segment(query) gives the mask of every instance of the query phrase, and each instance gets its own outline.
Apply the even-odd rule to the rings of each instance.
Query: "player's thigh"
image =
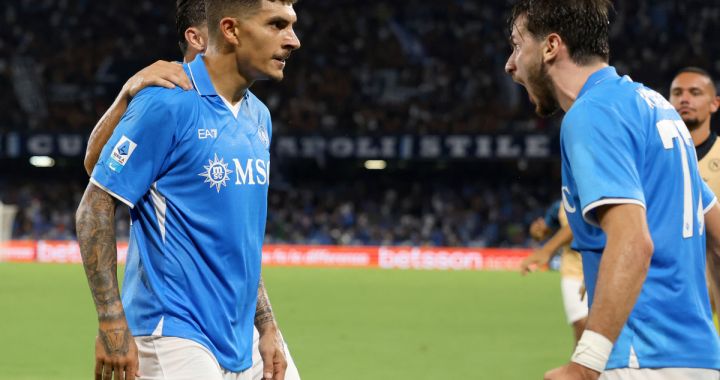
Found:
[[[222,380],[221,369],[216,359],[208,349],[192,340],[172,337],[157,337],[148,336],[135,338],[138,348],[140,367],[138,380],[194,380],[198,379],[211,380]]]
[[[259,350],[259,335],[256,329],[254,329],[252,354],[253,360],[253,364],[249,371],[250,375],[250,380],[263,380],[263,371],[264,365]],[[285,380],[300,380],[300,376],[297,368],[291,355],[288,347],[283,338],[284,350],[285,355],[288,366],[287,367],[285,376]]]
[[[686,380],[720,380],[720,371],[712,369],[686,368],[670,368],[648,369],[649,368],[637,369],[624,368],[606,371],[600,376],[599,380],[677,380],[681,379]]]
[[[588,308],[587,297],[581,297],[580,291],[584,282],[580,279],[569,277],[561,277],[561,289],[565,313],[568,323],[571,324],[588,316]]]

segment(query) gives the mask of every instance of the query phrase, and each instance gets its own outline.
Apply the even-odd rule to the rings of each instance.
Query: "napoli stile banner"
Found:
[[[492,160],[515,159],[546,159],[557,158],[559,150],[556,136],[536,133],[519,135],[506,134],[496,135],[483,134],[415,135],[348,136],[290,135],[278,135],[273,138],[271,151],[276,158],[319,160],[338,159],[430,160],[440,159],[449,160],[461,160],[484,159]],[[24,133],[17,132],[0,134],[0,158],[12,159],[33,156],[46,156],[72,158],[80,158],[84,157],[88,136],[83,134]]]

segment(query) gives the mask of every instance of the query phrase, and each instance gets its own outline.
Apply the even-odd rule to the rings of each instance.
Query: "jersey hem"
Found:
[[[625,369],[623,368],[634,369],[672,368],[691,368],[715,370],[720,370],[720,362],[715,358],[709,358],[705,361],[701,360],[699,361],[694,357],[692,363],[684,359],[672,360],[665,360],[655,359],[657,360],[638,358],[640,366],[636,368],[627,366],[627,358],[621,360],[617,360],[625,363],[609,363],[604,370]]]
[[[211,348],[207,341],[208,338],[202,335],[194,334],[185,334],[166,330],[172,330],[164,326],[164,330],[161,335],[152,335],[152,331],[143,329],[133,333],[133,337],[143,337],[147,336],[160,337],[172,337],[190,340],[200,345],[209,351],[222,369],[237,373],[245,371],[252,367],[252,351],[250,354],[250,359],[243,360],[236,365],[226,365],[230,363],[223,363],[215,350]]]

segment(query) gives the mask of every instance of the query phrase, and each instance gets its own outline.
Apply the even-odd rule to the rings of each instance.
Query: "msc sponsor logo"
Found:
[[[269,183],[270,167],[269,161],[254,159],[248,159],[243,162],[236,158],[231,159],[234,166],[234,170],[229,168],[230,162],[226,163],[223,158],[218,158],[216,153],[213,160],[208,160],[208,165],[203,165],[204,171],[197,175],[205,178],[204,183],[209,183],[210,188],[214,188],[218,194],[221,188],[227,186],[228,181],[231,181],[231,174],[234,174],[234,185],[265,185]]]
[[[233,172],[228,167],[229,164],[224,162],[224,159],[220,158],[220,160],[216,153],[213,160],[208,160],[208,165],[204,165],[205,171],[198,174],[200,176],[205,177],[205,183],[209,183],[210,188],[215,187],[217,192],[219,193],[221,186],[226,188],[229,175]]]
[[[138,145],[135,143],[124,135],[123,135],[119,141],[115,145],[109,157],[106,162],[109,168],[117,173],[121,172],[123,168],[132,154]]]

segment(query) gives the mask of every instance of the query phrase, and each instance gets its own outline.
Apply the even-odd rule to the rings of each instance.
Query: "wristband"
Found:
[[[614,344],[604,336],[593,331],[589,330],[585,330],[582,335],[572,356],[571,361],[591,369],[600,373],[604,371]]]

